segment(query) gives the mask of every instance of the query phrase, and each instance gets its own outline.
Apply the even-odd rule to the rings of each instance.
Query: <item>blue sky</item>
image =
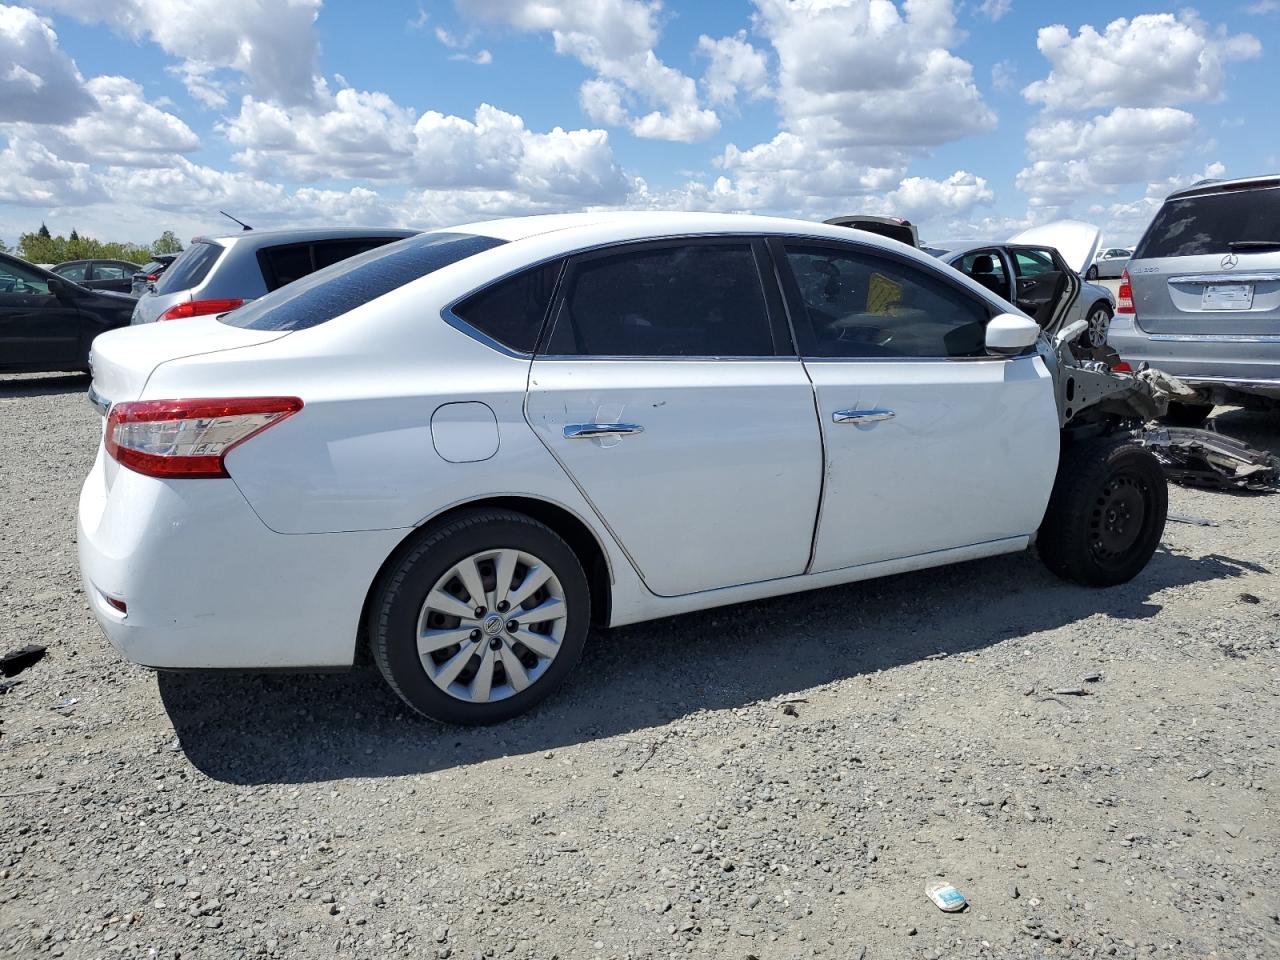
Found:
[[[1007,235],[1028,224],[1071,215],[1103,224],[1112,243],[1133,240],[1169,189],[1206,175],[1239,176],[1280,169],[1280,145],[1268,92],[1279,82],[1280,1],[1203,2],[1196,8],[1158,3],[1019,0],[766,0],[712,3],[639,0],[472,0],[365,4],[332,0],[186,0],[177,16],[172,0],[42,0],[0,7],[0,110],[0,240],[45,223],[113,239],[150,240],[169,227],[184,236],[220,228],[219,207],[261,225],[337,222],[432,226],[503,215],[599,207],[746,210],[821,218],[856,211],[903,214],[922,224],[923,235]]]

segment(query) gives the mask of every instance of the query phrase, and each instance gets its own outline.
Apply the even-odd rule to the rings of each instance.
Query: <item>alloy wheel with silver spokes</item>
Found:
[[[1091,347],[1100,348],[1106,345],[1111,317],[1111,313],[1106,306],[1099,304],[1093,307],[1087,318],[1087,328],[1084,335]]]
[[[471,554],[449,568],[433,585],[421,607],[417,627],[417,650],[424,670],[436,687],[456,699],[473,704],[504,700],[534,685],[554,662],[565,636],[568,608],[563,587],[550,566],[526,550],[498,548]]]

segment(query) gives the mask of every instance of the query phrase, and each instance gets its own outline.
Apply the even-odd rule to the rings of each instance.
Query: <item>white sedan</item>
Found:
[[[1052,354],[1034,323],[982,287],[913,248],[841,227],[762,217],[683,214],[586,214],[504,220],[421,234],[324,269],[230,314],[111,331],[93,343],[91,399],[106,416],[103,441],[79,502],[79,551],[88,599],[109,638],[130,660],[156,668],[326,668],[352,665],[364,644],[391,686],[416,710],[443,721],[478,724],[513,717],[549,695],[579,659],[591,625],[611,626],[1020,550],[1034,542],[1053,571],[1086,584],[1113,585],[1137,575],[1162,533],[1168,494],[1158,465],[1146,451],[1107,436],[1065,442]]]

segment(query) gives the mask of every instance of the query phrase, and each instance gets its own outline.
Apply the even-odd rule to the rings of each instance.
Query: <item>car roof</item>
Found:
[[[439,229],[433,232],[476,234],[513,242],[556,233],[568,249],[580,238],[611,242],[712,234],[767,234],[800,235],[849,241],[852,233],[849,228],[810,221],[748,214],[638,211],[602,211],[573,214],[555,214],[482,221]],[[857,232],[857,242],[896,250],[914,250],[910,246],[867,232]]]
[[[1166,199],[1170,200],[1223,193],[1246,189],[1280,187],[1280,174],[1271,174],[1227,180],[1217,180],[1201,181],[1188,187],[1172,192]]]
[[[261,246],[285,243],[331,240],[354,239],[369,237],[390,237],[403,238],[420,234],[422,230],[394,227],[309,227],[305,228],[285,228],[265,230],[244,230],[222,234],[199,235],[192,242],[213,242],[223,246]]]

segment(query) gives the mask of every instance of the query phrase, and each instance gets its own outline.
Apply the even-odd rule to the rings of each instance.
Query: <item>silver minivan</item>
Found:
[[[394,228],[328,228],[246,230],[231,234],[197,238],[161,275],[139,299],[130,323],[137,324],[227,312],[299,278],[360,253],[414,235],[420,231]]]
[[[1109,329],[1109,343],[1132,365],[1146,360],[1198,389],[1202,403],[1172,405],[1170,418],[1186,423],[1202,422],[1216,402],[1280,408],[1280,174],[1228,181],[1203,182],[1169,195],[1139,243],[1122,278],[1116,314]]]

